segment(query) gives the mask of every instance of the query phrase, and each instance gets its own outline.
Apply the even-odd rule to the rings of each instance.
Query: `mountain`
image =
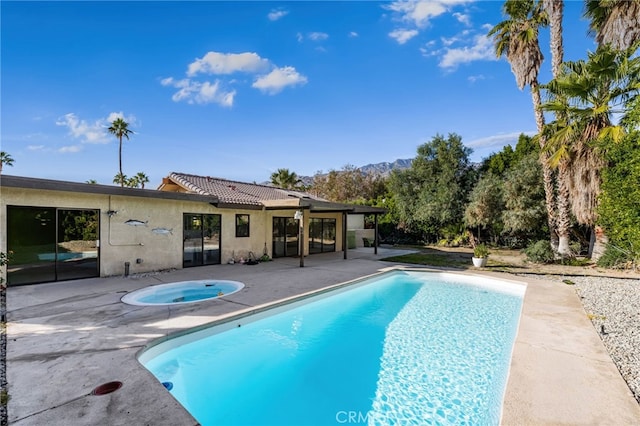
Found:
[[[399,169],[406,169],[411,167],[412,159],[398,159],[393,162],[384,162],[373,164],[368,164],[359,168],[363,173],[367,173],[372,172],[378,174],[384,175],[388,175],[392,170]]]
[[[412,159],[398,159],[392,162],[382,162],[373,164],[369,164],[359,167],[362,173],[372,173],[385,176],[389,175],[392,170],[400,169],[406,169],[411,167]],[[312,186],[314,177],[313,176],[298,176],[304,186]],[[268,181],[262,183],[266,185],[270,185],[272,184]]]

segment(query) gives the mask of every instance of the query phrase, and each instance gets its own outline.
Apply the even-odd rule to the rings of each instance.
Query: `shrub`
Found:
[[[478,244],[474,249],[474,254],[473,256],[477,258],[483,258],[488,257],[489,253],[489,251],[486,245],[484,244]]]
[[[634,266],[634,260],[633,255],[631,251],[624,250],[612,244],[608,244],[606,247],[604,252],[597,262],[598,266],[606,268],[628,268]]]
[[[549,241],[545,240],[540,240],[530,245],[526,248],[523,251],[526,256],[528,261],[535,263],[552,263],[555,257],[554,253]]]

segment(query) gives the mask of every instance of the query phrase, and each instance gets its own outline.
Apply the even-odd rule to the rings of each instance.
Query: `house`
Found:
[[[303,254],[301,265],[305,256],[319,253],[343,251],[346,259],[347,215],[384,214],[384,209],[329,202],[308,193],[277,188],[270,186],[181,173],[170,173],[157,190],[130,188],[2,175],[0,179],[0,251],[12,253],[6,276],[9,286],[91,277],[119,275],[224,263],[259,258],[265,255],[273,258]]]

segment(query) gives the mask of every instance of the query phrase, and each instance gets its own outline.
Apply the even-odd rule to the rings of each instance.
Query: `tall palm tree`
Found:
[[[115,135],[119,140],[119,173],[116,177],[120,176],[120,177],[124,176],[122,169],[122,140],[124,136],[129,141],[129,135],[135,133],[128,128],[128,123],[121,118],[118,118],[113,121],[111,125],[108,129],[109,133]],[[120,179],[120,183],[123,188],[124,186],[124,179]]]
[[[548,15],[550,30],[550,47],[552,58],[551,62],[552,66],[552,74],[554,78],[559,75],[561,65],[563,61],[563,49],[562,24],[564,5],[563,0],[543,0],[544,9]]]
[[[599,45],[610,44],[615,48],[621,50],[626,50],[640,39],[640,0],[586,0],[584,16],[590,20],[590,33],[594,35]]]
[[[548,127],[549,133],[547,150],[552,153],[551,165],[561,165],[564,160],[572,170],[567,187],[571,194],[571,208],[578,222],[594,228],[597,222],[597,207],[601,181],[601,171],[606,165],[602,150],[606,148],[606,144],[619,141],[625,131],[624,126],[614,123],[613,116],[625,114],[628,105],[640,92],[640,58],[634,55],[640,42],[623,51],[617,50],[610,44],[600,46],[595,53],[589,53],[587,61],[565,62],[560,75],[545,86],[551,100],[543,105],[543,110],[556,112],[556,117],[563,117],[562,121],[557,120]],[[595,245],[602,245],[602,233],[595,233]]]
[[[113,181],[114,184],[119,184],[123,187],[126,185],[129,180],[129,178],[125,175],[121,173],[119,173],[115,175]]]
[[[0,174],[2,171],[3,165],[12,166],[13,166],[14,159],[8,153],[4,151],[0,151]]]
[[[297,188],[301,181],[295,172],[290,172],[289,169],[283,168],[279,168],[277,171],[271,174],[271,183],[275,186],[286,189],[293,189]]]
[[[493,27],[489,32],[495,43],[495,52],[498,57],[506,56],[516,80],[517,86],[521,91],[526,85],[530,86],[539,143],[542,149],[546,145],[546,138],[544,133],[545,119],[541,108],[542,104],[538,79],[539,72],[543,59],[538,40],[539,29],[548,25],[548,16],[543,7],[541,1],[533,0],[507,0],[502,7],[507,19]],[[546,157],[545,150],[541,149],[540,161],[543,169],[543,178],[545,193],[545,201],[551,238],[555,240],[556,230],[556,207],[554,191],[554,175]],[[558,248],[561,254],[569,253],[568,241],[563,246]]]
[[[569,244],[569,231],[571,223],[570,212],[570,193],[568,185],[570,171],[566,160],[562,159],[558,165],[557,169],[556,178],[555,204],[556,208],[555,217],[555,227],[557,242],[554,241],[554,234],[552,233],[552,244],[557,246],[558,252],[565,256],[571,254]],[[553,78],[557,78],[560,74],[563,60],[563,47],[562,24],[564,5],[564,0],[543,0],[544,9],[549,17],[550,35],[551,65]],[[547,164],[549,160],[549,151],[544,149],[541,153],[541,159]],[[565,117],[556,117],[556,122],[563,122]]]

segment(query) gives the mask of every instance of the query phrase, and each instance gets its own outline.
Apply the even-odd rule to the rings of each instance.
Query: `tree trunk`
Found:
[[[124,182],[122,170],[122,136],[120,136],[119,139],[119,165],[120,179],[121,187],[124,187]]]
[[[558,171],[557,182],[558,189],[557,200],[556,231],[558,235],[559,242],[557,250],[559,255],[563,257],[571,257],[573,254],[569,246],[570,210],[570,188],[568,178],[568,167],[567,160],[561,160]]]
[[[552,247],[556,241],[556,212],[554,186],[554,177],[553,172],[547,160],[548,155],[544,150],[546,143],[546,138],[543,132],[545,122],[543,112],[541,106],[542,104],[540,94],[538,81],[531,82],[531,92],[536,124],[539,137],[539,143],[541,148],[540,159],[543,171],[543,179],[545,194],[545,202],[547,213],[550,236]]]

